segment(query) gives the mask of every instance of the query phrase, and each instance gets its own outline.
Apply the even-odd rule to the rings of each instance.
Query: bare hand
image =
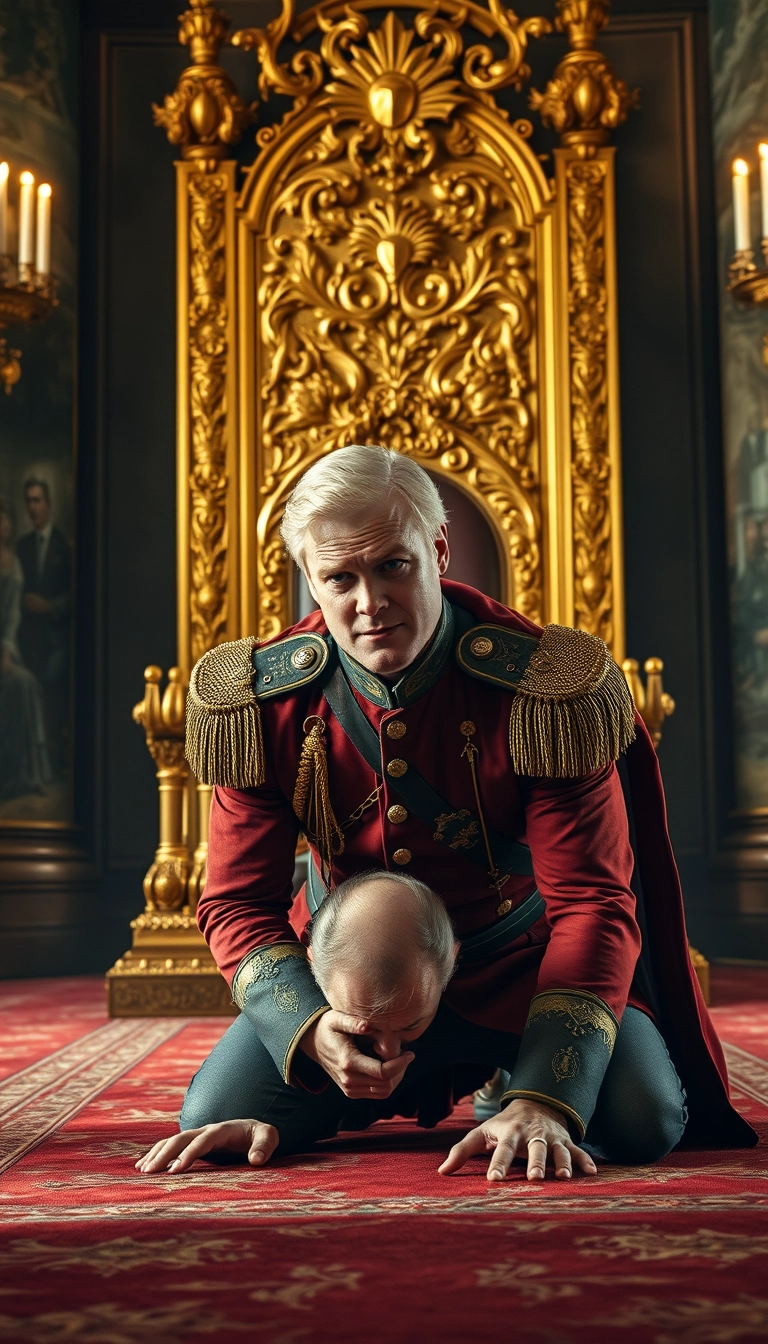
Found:
[[[440,1174],[450,1174],[458,1170],[472,1156],[493,1150],[487,1173],[488,1181],[501,1181],[506,1177],[514,1159],[527,1157],[527,1180],[532,1181],[544,1180],[548,1158],[558,1179],[571,1179],[574,1164],[587,1175],[596,1175],[597,1169],[591,1157],[573,1142],[562,1116],[555,1109],[519,1097],[509,1103],[498,1115],[474,1129],[452,1148],[447,1158],[439,1168]]]
[[[362,1053],[356,1038],[365,1034],[369,1024],[364,1020],[330,1010],[315,1021],[301,1039],[299,1048],[322,1067],[348,1098],[384,1099],[390,1096],[401,1081],[408,1066],[415,1056],[412,1052],[406,1051],[395,1059],[383,1062]]]
[[[23,602],[24,608],[29,614],[43,615],[47,615],[51,613],[51,605],[50,601],[35,593],[28,593],[24,595]]]
[[[224,1151],[247,1154],[250,1165],[261,1166],[267,1162],[277,1146],[279,1139],[278,1131],[272,1126],[249,1118],[218,1123],[183,1131],[168,1139],[159,1141],[135,1165],[136,1170],[146,1174],[168,1170],[175,1174],[187,1170],[196,1159],[212,1151]]]

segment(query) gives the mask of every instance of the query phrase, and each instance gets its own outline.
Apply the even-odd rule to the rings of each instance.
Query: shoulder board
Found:
[[[187,702],[186,757],[193,771],[201,782],[235,788],[257,787],[265,781],[265,762],[259,700],[296,689],[315,679],[327,664],[330,652],[326,641],[316,634],[308,633],[290,636],[260,649],[254,637],[219,644],[199,659],[192,671]]]
[[[329,658],[329,647],[325,639],[311,632],[307,632],[288,636],[264,647],[255,646],[252,657],[255,672],[253,690],[258,700],[296,689],[312,681],[324,670]]]
[[[460,666],[473,677],[515,691],[510,718],[510,753],[517,774],[553,778],[575,778],[604,767],[628,748],[635,736],[634,706],[625,677],[603,641],[587,632],[553,624],[546,627],[539,639],[493,625],[479,625],[464,633],[457,646],[456,655]]]
[[[539,639],[495,625],[483,624],[472,627],[462,636],[456,648],[456,656],[460,666],[471,676],[510,689],[516,690],[539,643]]]

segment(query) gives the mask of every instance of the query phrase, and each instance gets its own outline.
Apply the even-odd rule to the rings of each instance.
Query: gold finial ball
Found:
[[[144,681],[153,684],[159,684],[162,678],[162,672],[161,668],[155,665],[150,665],[144,669]]]
[[[417,89],[412,79],[399,71],[388,71],[374,80],[370,87],[368,99],[372,115],[378,124],[390,129],[403,125],[413,113],[417,99]]]
[[[644,669],[647,674],[663,673],[664,666],[663,659],[651,657],[647,659],[644,664]]]
[[[169,669],[168,676],[168,681],[172,684],[176,684],[182,681],[182,673],[180,667],[173,667]]]

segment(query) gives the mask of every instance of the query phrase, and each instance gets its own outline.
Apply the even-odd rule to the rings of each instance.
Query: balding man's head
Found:
[[[334,1007],[334,999],[345,998],[345,1010],[368,1016],[385,1013],[396,1004],[406,1009],[409,1000],[438,998],[454,971],[457,946],[454,931],[443,902],[424,884],[406,875],[373,871],[347,880],[328,896],[313,920],[311,944],[312,966],[316,980]]]

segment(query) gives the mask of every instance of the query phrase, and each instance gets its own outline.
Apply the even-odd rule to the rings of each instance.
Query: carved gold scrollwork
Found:
[[[605,281],[604,214],[605,162],[573,160],[567,166],[568,200],[569,266],[568,303],[571,373],[572,470],[576,625],[612,643],[613,586],[611,568],[610,456],[608,443],[606,286]]]
[[[225,430],[226,403],[227,325],[225,258],[225,203],[226,179],[222,174],[192,173],[189,178],[190,298],[189,327],[191,448],[190,495],[190,540],[192,556],[191,623],[191,650],[193,662],[225,636],[227,625],[227,533],[226,500],[228,483]]]
[[[520,21],[513,11],[507,9],[497,0],[489,0],[489,10],[495,21],[498,33],[507,42],[508,56],[499,61],[490,48],[482,45],[472,47],[466,53],[463,70],[463,77],[467,85],[472,88],[487,91],[498,89],[511,85],[519,90],[530,75],[530,68],[524,59],[529,37],[541,37],[552,31],[552,24],[545,18],[535,17]]]
[[[337,22],[318,10],[322,58],[332,78],[314,98],[327,117],[319,131],[298,146],[271,199],[265,221],[257,299],[260,327],[262,472],[258,529],[259,636],[275,635],[291,618],[288,575],[279,526],[287,495],[305,467],[325,453],[351,442],[382,442],[457,482],[486,510],[505,549],[506,576],[516,605],[533,618],[542,616],[541,517],[535,362],[535,258],[532,223],[494,142],[485,97],[455,77],[462,46],[458,15],[447,21],[434,9],[418,14],[409,30],[392,10],[374,31],[363,14],[349,9]],[[498,31],[507,34],[509,57],[501,63],[472,56],[475,86],[484,90],[522,77],[526,37],[546,30],[543,20],[520,23],[498,4],[490,11]],[[276,87],[278,26],[272,30],[267,83]]]

